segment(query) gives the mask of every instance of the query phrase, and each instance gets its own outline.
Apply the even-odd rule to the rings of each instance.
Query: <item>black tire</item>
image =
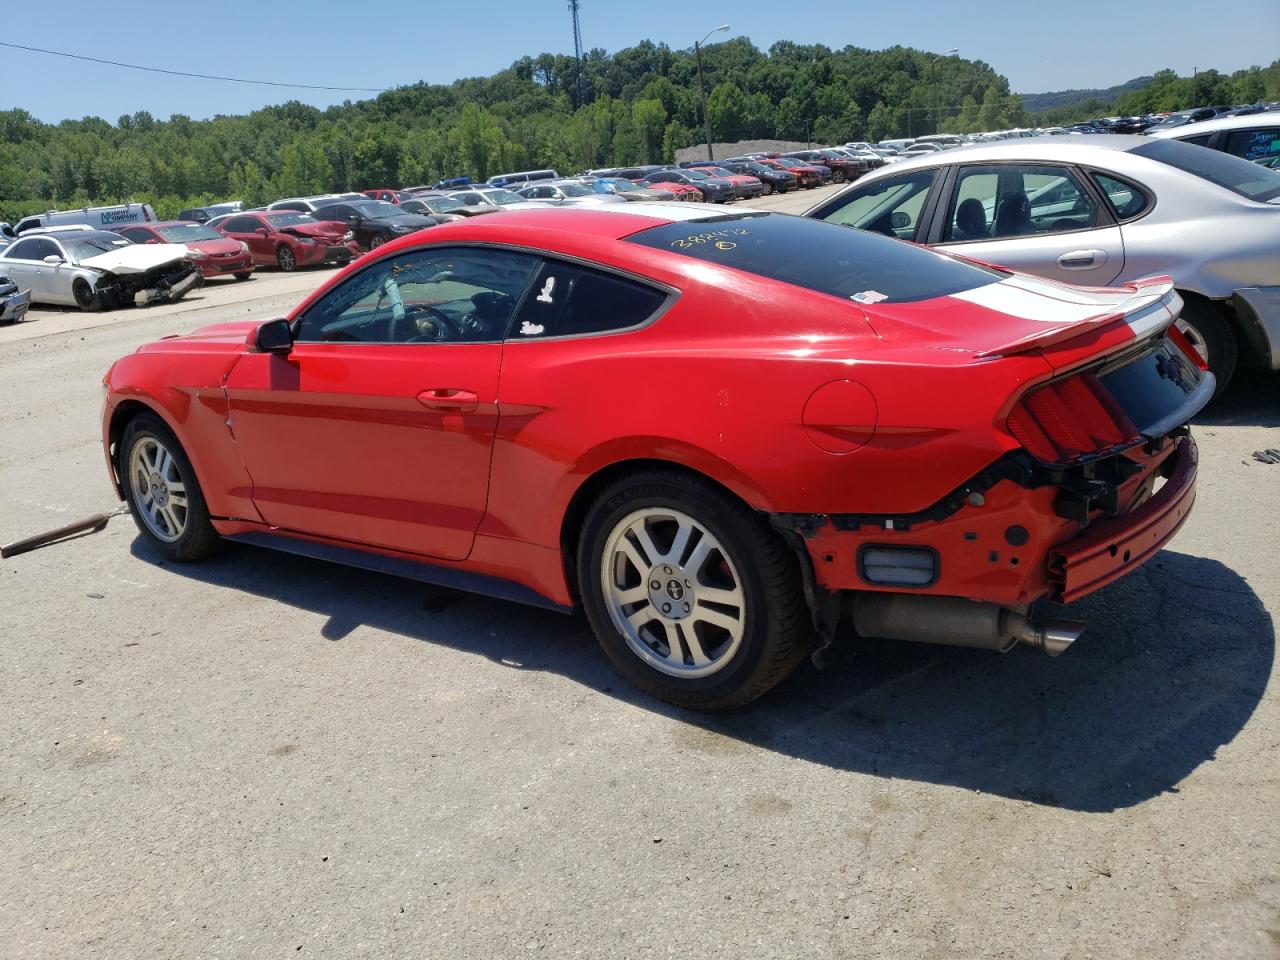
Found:
[[[252,273],[247,272],[234,273],[235,280],[239,282],[244,282],[250,280],[252,277]]]
[[[277,250],[276,259],[279,269],[284,272],[293,272],[297,267],[297,262],[296,257],[292,250],[286,245],[282,244]]]
[[[100,298],[93,290],[88,281],[82,278],[76,278],[73,282],[72,291],[75,301],[79,309],[85,312],[98,312],[102,309]]]
[[[602,492],[586,515],[577,547],[576,558],[580,595],[589,621],[603,649],[619,671],[644,692],[676,706],[709,711],[733,709],[756,699],[789,676],[810,648],[811,631],[797,558],[761,516],[705,480],[673,472],[654,471],[620,479]],[[719,543],[737,575],[744,598],[742,640],[715,672],[699,677],[674,676],[649,664],[631,645],[612,619],[605,596],[603,560],[609,538],[631,513],[648,508],[678,510],[708,531]]]
[[[182,562],[199,560],[215,552],[223,543],[210,523],[209,513],[192,465],[173,432],[155,414],[139,414],[127,424],[117,446],[116,467],[130,512],[140,532],[155,550],[167,559]],[[157,442],[171,455],[174,469],[183,486],[186,497],[186,509],[180,536],[168,541],[152,530],[141,512],[146,509],[141,502],[140,479],[135,475],[131,475],[130,464],[135,448],[149,442]]]
[[[775,191],[773,185],[767,182],[764,182],[763,185],[764,188],[762,194],[763,196],[767,196],[772,195]]]
[[[1238,362],[1239,344],[1230,322],[1220,309],[1213,304],[1192,296],[1187,296],[1179,319],[1189,328],[1188,337],[1196,347],[1203,348],[1209,369],[1217,380],[1215,397],[1223,391],[1233,376]]]

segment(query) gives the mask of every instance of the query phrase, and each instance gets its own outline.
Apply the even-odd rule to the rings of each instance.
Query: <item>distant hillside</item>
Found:
[[[1142,89],[1153,82],[1154,77],[1146,76],[1133,79],[1122,84],[1103,89],[1077,89],[1035,94],[1021,94],[1024,108],[1028,113],[1036,114],[1052,109],[1072,106],[1093,99],[1112,104],[1121,95]]]

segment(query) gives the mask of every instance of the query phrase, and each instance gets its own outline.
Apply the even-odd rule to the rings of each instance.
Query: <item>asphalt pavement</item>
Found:
[[[730,957],[1273,958],[1280,954],[1280,733],[1274,613],[1280,606],[1280,467],[1254,461],[1252,451],[1280,445],[1280,377],[1243,374],[1195,428],[1202,456],[1198,504],[1181,534],[1148,566],[1067,610],[1091,627],[1063,657],[860,642],[822,673],[809,666],[749,710],[713,719],[643,698],[613,672],[582,620],[238,545],[202,565],[164,564],[123,517],[101,532],[0,563],[0,952],[14,958],[265,957]],[[100,380],[110,361],[155,337],[223,319],[279,315],[331,272],[263,273],[246,284],[212,283],[177,305],[96,315],[41,310],[19,328],[0,328],[0,543],[114,506],[99,442]],[[779,199],[806,208],[813,194]]]

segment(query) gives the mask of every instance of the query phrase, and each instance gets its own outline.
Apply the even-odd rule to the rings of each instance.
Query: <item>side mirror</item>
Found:
[[[278,354],[288,354],[293,346],[293,336],[289,322],[281,317],[261,324],[252,335],[252,346],[262,352]]]
[[[62,256],[55,254],[51,254],[44,257],[43,260],[46,264],[55,265],[65,262]]]
[[[891,227],[896,230],[910,228],[911,222],[910,215],[903,211],[894,211],[891,215]]]
[[[258,227],[254,232],[258,234],[264,236],[268,236],[269,232],[268,228],[264,227]]]

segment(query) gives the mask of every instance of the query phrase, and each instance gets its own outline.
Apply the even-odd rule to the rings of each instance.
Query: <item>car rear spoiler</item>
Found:
[[[1169,276],[1156,276],[1129,282],[1123,285],[1133,290],[1132,295],[1117,305],[1115,309],[1074,322],[1058,324],[1045,324],[1045,329],[976,354],[981,358],[1022,353],[1055,345],[1119,322],[1127,323],[1132,329],[1135,339],[1140,340],[1167,328],[1181,313],[1182,302]]]

